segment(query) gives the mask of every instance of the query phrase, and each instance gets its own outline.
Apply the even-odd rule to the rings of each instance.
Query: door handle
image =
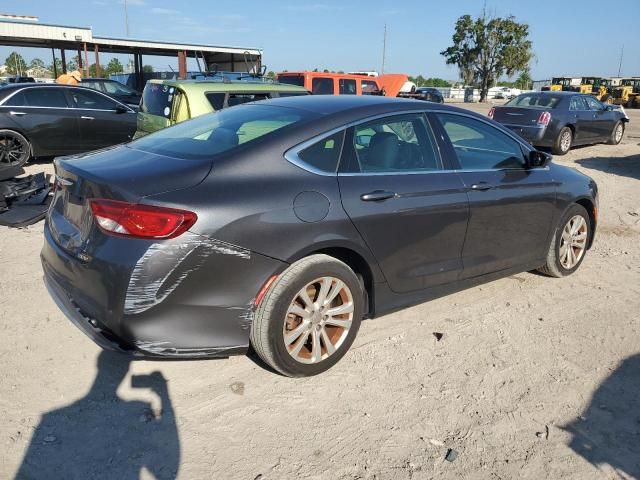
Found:
[[[81,116],[81,119],[86,120],[94,120],[94,117],[88,116]]]
[[[493,188],[494,187],[486,182],[479,182],[479,183],[471,185],[470,189],[474,191],[485,191],[489,190]]]
[[[26,112],[12,111],[10,111],[9,114],[13,116],[23,116],[27,114]]]
[[[378,190],[363,194],[360,196],[361,200],[366,201],[382,201],[396,197],[396,192]]]

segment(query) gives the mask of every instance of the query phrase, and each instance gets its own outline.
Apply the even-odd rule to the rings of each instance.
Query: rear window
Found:
[[[176,87],[148,82],[143,91],[143,96],[141,106],[141,111],[150,114],[170,118],[172,101],[175,90]]]
[[[239,146],[273,134],[302,120],[302,114],[294,110],[270,106],[249,105],[230,109],[225,109],[215,113],[201,116],[189,121],[164,129],[143,137],[129,144],[132,148],[176,158],[195,159],[209,159],[218,154],[229,151]]]
[[[551,109],[556,108],[560,101],[560,98],[556,96],[542,95],[522,94],[507,102],[504,106],[515,107],[527,107]]]
[[[279,74],[278,78],[278,82],[280,83],[299,86],[304,86],[304,77],[300,75],[284,75],[280,76]]]

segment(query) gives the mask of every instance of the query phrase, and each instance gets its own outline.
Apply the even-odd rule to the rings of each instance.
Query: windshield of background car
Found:
[[[135,95],[136,92],[132,89],[125,85],[115,81],[113,82],[104,82],[104,87],[105,91],[109,94],[122,95]]]
[[[175,158],[196,159],[209,159],[215,155],[232,150],[237,147],[271,135],[303,120],[303,114],[295,110],[272,106],[247,105],[222,110],[215,113],[205,115],[143,137],[128,144],[132,148]]]
[[[300,75],[284,75],[282,76],[278,76],[278,82],[284,84],[294,85],[299,86],[304,86],[304,76]]]
[[[560,102],[560,98],[546,95],[539,95],[523,94],[514,98],[506,103],[505,106],[512,107],[526,107],[550,109],[556,108]]]
[[[175,92],[175,87],[166,85],[148,82],[143,91],[143,96],[141,106],[141,111],[150,114],[170,118],[173,96]]]

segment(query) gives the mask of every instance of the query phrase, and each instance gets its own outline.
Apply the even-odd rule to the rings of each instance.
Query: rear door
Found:
[[[133,110],[117,102],[105,95],[95,91],[79,88],[68,88],[67,92],[73,105],[80,127],[83,150],[91,150],[126,142],[132,138],[136,127],[136,115]]]
[[[22,89],[6,100],[2,107],[9,117],[25,135],[34,146],[36,154],[45,155],[66,154],[80,151],[81,142],[78,123],[74,111],[70,107],[63,87],[48,86],[46,87],[30,87]]]
[[[582,96],[574,96],[570,98],[569,111],[569,120],[575,125],[574,143],[580,143],[584,141],[587,141],[594,137],[595,135],[592,123],[592,114],[589,110],[587,104]]]
[[[391,289],[397,292],[407,292],[455,281],[462,270],[461,255],[468,218],[468,202],[463,184],[456,173],[445,169],[432,132],[422,113],[389,116],[352,127],[347,131],[338,178],[344,208],[377,260]]]
[[[555,201],[555,191],[548,168],[528,169],[526,163],[522,145],[512,137],[485,121],[461,114],[439,113],[435,115],[440,121],[442,138],[450,140],[444,146],[459,164],[459,174],[467,191],[470,208],[469,222],[462,257],[464,268],[462,278],[468,278],[527,264],[545,257],[549,245],[548,241]]]

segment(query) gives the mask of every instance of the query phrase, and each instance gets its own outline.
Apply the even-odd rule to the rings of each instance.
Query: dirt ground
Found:
[[[630,111],[631,123],[621,146],[601,145],[577,149],[553,161],[576,168],[594,178],[600,186],[600,225],[595,244],[577,273],[567,279],[552,279],[526,272],[364,323],[351,351],[329,372],[310,379],[289,379],[271,373],[246,357],[209,361],[130,362],[123,356],[103,353],[62,315],[44,289],[39,259],[43,224],[19,230],[0,229],[0,478],[13,478],[24,461],[40,473],[31,477],[23,469],[20,478],[58,479],[55,464],[74,464],[77,479],[109,478],[208,479],[510,479],[514,478],[549,479],[640,478],[640,110]],[[30,171],[50,169],[50,165],[31,165]],[[472,109],[488,112],[488,105],[472,105]],[[439,342],[433,332],[444,333]]]

